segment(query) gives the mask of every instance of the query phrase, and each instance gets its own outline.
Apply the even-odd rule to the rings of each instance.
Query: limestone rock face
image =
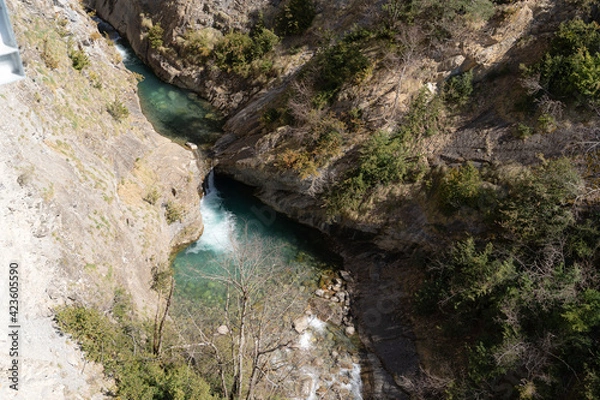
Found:
[[[191,0],[179,0],[174,2],[126,0],[86,0],[85,4],[113,26],[127,38],[136,54],[163,80],[195,91],[213,103],[214,106],[225,112],[230,112],[249,99],[258,89],[254,87],[244,80],[212,68],[187,68],[181,65],[177,56],[151,47],[146,39],[149,29],[159,23],[165,32],[165,42],[171,44],[179,40],[187,31],[210,30],[219,34],[235,29],[247,29],[260,13],[269,12],[275,8],[269,0],[231,1],[208,0],[201,5]]]
[[[84,362],[82,354],[67,337],[58,335],[52,319],[55,307],[67,304],[94,306],[106,312],[111,309],[117,291],[130,294],[136,311],[142,315],[154,315],[157,295],[151,289],[153,268],[164,268],[174,247],[196,239],[202,231],[198,191],[200,179],[194,154],[157,134],[143,116],[137,101],[135,80],[118,59],[116,51],[97,35],[97,30],[79,2],[74,0],[27,2],[8,0],[8,7],[25,66],[26,80],[0,87],[0,236],[0,287],[8,288],[7,266],[13,261],[19,265],[20,298],[18,322],[21,328],[19,361],[22,365],[19,392],[10,391],[4,381],[0,386],[0,399],[101,399],[114,385],[103,378],[101,368]],[[89,61],[81,71],[76,70],[68,54],[74,49],[83,53]],[[8,297],[0,290],[1,325],[8,327]],[[182,218],[170,223],[165,216],[167,205],[180,207]],[[107,112],[109,104],[120,103],[129,113],[117,118]],[[0,351],[0,365],[4,368],[12,362],[7,351]]]
[[[461,64],[460,72],[464,72],[477,66],[480,74],[486,70],[497,65],[513,47],[517,40],[525,36],[533,20],[533,12],[527,4],[525,4],[514,10],[509,22],[502,25],[495,29],[488,39],[488,43],[479,43],[475,41],[467,41],[461,45],[465,61]]]

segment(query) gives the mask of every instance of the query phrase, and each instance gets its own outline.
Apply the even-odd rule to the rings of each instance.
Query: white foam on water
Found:
[[[115,49],[117,50],[121,57],[124,63],[125,63],[131,60],[136,55],[132,54],[132,51],[126,48],[117,40],[114,41]]]
[[[306,374],[311,378],[312,382],[311,383],[310,393],[306,398],[306,400],[318,400],[319,398],[316,393],[319,386],[319,376],[315,373],[311,371]]]
[[[312,346],[312,341],[313,337],[311,333],[309,331],[305,331],[300,337],[299,339],[299,343],[298,344],[301,349],[305,350],[309,350]]]
[[[356,363],[352,363],[353,369],[341,369],[338,374],[339,378],[348,377],[348,383],[346,384],[339,382],[338,383],[339,386],[349,391],[351,395],[351,400],[363,400],[362,393],[362,388],[361,369],[360,364]]]
[[[319,319],[319,318],[315,316],[316,317],[311,318],[309,324],[310,327],[315,331],[322,334],[324,331],[327,325],[327,323]]]
[[[235,216],[230,212],[225,210],[223,206],[222,199],[214,185],[214,174],[212,170],[208,177],[208,183],[205,196],[201,199],[201,214],[203,218],[204,228],[204,232],[198,241],[187,249],[185,253],[197,253],[203,251],[211,251],[217,253],[223,253],[232,251],[233,247],[233,236],[235,229]]]

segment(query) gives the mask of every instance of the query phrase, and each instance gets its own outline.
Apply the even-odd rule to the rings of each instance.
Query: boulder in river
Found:
[[[310,321],[309,317],[306,315],[302,315],[294,320],[293,322],[293,326],[297,333],[300,334],[302,333],[308,328]]]

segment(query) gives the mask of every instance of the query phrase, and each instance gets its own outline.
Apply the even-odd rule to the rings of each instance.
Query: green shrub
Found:
[[[229,72],[233,72],[246,77],[252,70],[261,74],[267,74],[272,70],[273,62],[263,58],[266,54],[270,52],[279,41],[279,37],[267,28],[260,22],[247,34],[239,32],[231,32],[226,35],[217,42],[212,53],[217,66],[221,69]]]
[[[468,16],[475,19],[480,20],[486,21],[494,15],[495,10],[493,2],[489,0],[456,0],[450,3],[454,6],[454,9],[458,15],[464,13]]]
[[[163,42],[164,30],[161,26],[160,23],[155,23],[148,31],[148,38],[150,45],[153,49],[157,49],[163,46]]]
[[[103,365],[106,376],[114,378],[116,385],[118,398],[127,399],[146,399],[151,400],[182,399],[215,400],[210,393],[210,386],[189,366],[185,364],[181,358],[158,359],[150,351],[150,345],[146,338],[153,336],[140,325],[113,322],[105,315],[94,309],[77,306],[69,306],[57,310],[56,321],[61,330],[70,334],[79,343],[87,358]]]
[[[569,304],[566,306],[562,316],[569,325],[569,329],[575,332],[589,332],[594,328],[600,326],[600,292],[593,289],[586,289],[581,295],[579,303],[573,304]]]
[[[318,171],[318,167],[314,160],[314,156],[304,149],[285,149],[278,158],[278,165],[288,169],[292,169],[297,173],[298,173],[301,179],[305,179],[317,173]]]
[[[370,67],[370,61],[361,51],[358,44],[341,41],[328,49],[320,55],[318,60],[319,72],[317,79],[317,87],[324,99],[328,100],[334,97],[344,84],[354,84],[361,80]]]
[[[547,113],[542,113],[538,118],[538,122],[539,130],[543,133],[549,133],[553,131],[557,128],[557,123],[555,118],[551,115]]]
[[[88,75],[89,80],[93,87],[100,90],[103,86],[103,83],[101,78],[99,74],[94,71],[90,71]]]
[[[393,139],[388,135],[382,132],[378,132],[365,145],[361,153],[359,168],[359,174],[372,186],[389,184],[393,182],[399,182],[405,177],[408,171],[408,166],[406,162],[408,155],[407,150],[401,141]]]
[[[337,127],[325,126],[316,141],[314,151],[313,151],[318,160],[321,165],[331,158],[341,153],[341,147],[343,143],[343,138],[341,133],[341,129],[335,129]]]
[[[311,25],[316,15],[316,8],[314,2],[311,0],[291,0],[283,8],[276,18],[276,33],[281,36],[299,35],[306,31]]]
[[[495,11],[494,3],[489,0],[457,0],[435,1],[409,0],[388,0],[388,2],[382,6],[384,19],[385,28],[392,31],[396,29],[397,22],[414,23],[416,19],[423,20],[427,23],[435,21],[438,28],[451,22],[457,20],[459,17],[480,20],[487,20],[492,17]]]
[[[551,44],[551,48],[545,55],[541,62],[532,67],[529,71],[530,74],[539,74],[539,83],[555,96],[560,97],[574,99],[581,97],[593,102],[600,100],[600,45],[600,26],[595,22],[587,23],[580,19],[575,19],[561,24]]]
[[[106,357],[110,360],[116,352],[115,343],[118,343],[120,338],[118,330],[110,322],[107,317],[103,315],[95,309],[80,307],[66,307],[59,310],[56,315],[56,319],[61,330],[71,333],[76,340],[80,343],[88,358],[94,361],[99,361]]]
[[[184,214],[184,210],[182,206],[172,201],[167,201],[165,208],[165,214],[168,224],[171,224],[182,219]]]
[[[358,210],[360,206],[373,191],[378,187],[406,181],[414,181],[418,179],[422,168],[417,158],[412,155],[402,137],[391,137],[388,133],[378,132],[368,140],[361,151],[358,166],[349,170],[344,179],[332,187],[326,199],[327,208],[330,215],[335,215]]]
[[[71,49],[69,53],[69,57],[71,58],[73,68],[79,71],[81,71],[90,64],[90,62],[89,58],[86,53],[82,50],[79,50]]]
[[[191,63],[199,63],[209,57],[213,50],[216,40],[213,34],[208,30],[190,30],[185,33],[183,37],[183,52],[182,57]]]
[[[292,169],[298,173],[302,179],[306,178],[317,173],[318,169],[326,165],[332,158],[341,154],[343,139],[343,135],[346,131],[346,127],[344,123],[336,118],[332,113],[318,121],[304,140],[301,147],[296,149],[289,148],[282,152],[278,160],[278,166],[288,169]]]
[[[542,163],[516,176],[498,177],[507,186],[498,201],[498,211],[494,221],[487,221],[489,230],[479,241],[469,237],[453,241],[449,251],[434,250],[431,254],[426,282],[418,293],[417,304],[422,312],[435,313],[435,321],[442,329],[443,335],[462,342],[467,349],[468,361],[466,373],[455,380],[447,392],[455,398],[490,398],[518,396],[522,398],[596,398],[599,392],[599,364],[600,292],[597,277],[600,237],[596,207],[582,215],[580,205],[574,207],[574,201],[582,189],[582,181],[569,159],[562,158]],[[457,198],[475,199],[478,176],[468,165],[447,176]],[[496,382],[515,382],[501,389]]]
[[[129,116],[129,111],[127,107],[116,97],[115,100],[107,105],[107,111],[115,120],[120,122]]]
[[[443,128],[444,120],[443,109],[443,105],[440,97],[434,95],[426,88],[422,88],[417,95],[412,101],[408,113],[402,118],[399,130],[399,136],[410,138],[428,137],[439,133]]]
[[[253,41],[247,34],[236,32],[230,32],[221,39],[216,45],[213,53],[218,67],[224,70],[231,71],[240,71],[245,67],[247,67],[252,58]]]
[[[251,54],[251,59],[259,59],[272,50],[279,41],[279,37],[272,31],[264,27],[265,26],[261,23],[255,26],[250,32],[250,36],[253,42],[250,50]]]
[[[483,247],[477,246],[474,238],[467,238],[466,240],[456,243],[448,254],[444,256],[445,261],[441,267],[441,278],[447,280],[444,291],[440,295],[439,302],[449,310],[467,309],[471,312],[488,304],[484,299],[489,296],[495,291],[501,290],[505,284],[516,278],[516,268],[512,261],[504,261],[495,254],[493,243],[488,243]]]
[[[527,174],[510,182],[507,196],[500,204],[498,221],[511,238],[521,243],[540,244],[557,238],[575,221],[571,204],[580,193],[583,187],[582,179],[567,157],[555,160],[547,161]]]
[[[439,193],[442,209],[449,211],[454,211],[459,209],[464,206],[476,209],[482,206],[484,191],[482,184],[483,183],[478,169],[474,167],[470,162],[457,168],[452,168],[443,178],[440,184]]]
[[[472,70],[464,73],[450,77],[443,85],[443,97],[446,102],[460,106],[465,105],[469,100],[473,91],[473,75]]]
[[[529,126],[525,124],[521,123],[519,123],[516,130],[516,136],[521,139],[525,139],[529,137],[533,134],[533,129]]]
[[[152,205],[155,205],[160,198],[160,195],[161,197],[159,190],[155,187],[153,187],[144,195],[143,200],[148,203]]]

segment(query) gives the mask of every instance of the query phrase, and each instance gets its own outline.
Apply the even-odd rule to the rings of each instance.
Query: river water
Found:
[[[294,293],[294,304],[279,293],[259,294],[266,304],[268,298],[290,303],[288,314],[280,314],[279,326],[286,327],[278,341],[290,339],[289,345],[271,354],[269,364],[285,364],[277,378],[284,375],[288,378],[279,385],[282,392],[276,394],[299,400],[344,398],[356,400],[362,399],[360,371],[355,343],[343,333],[343,328],[319,320],[316,315],[308,315],[308,328],[300,334],[292,330],[292,320],[307,314],[306,307],[319,283],[319,277],[336,269],[340,261],[327,251],[325,239],[319,232],[296,223],[277,213],[257,200],[252,194],[252,189],[224,177],[218,177],[211,173],[205,181],[201,210],[205,227],[203,237],[176,255],[173,264],[176,282],[173,312],[176,320],[189,322],[179,333],[183,335],[190,329],[198,333],[200,323],[215,324],[201,333],[205,338],[214,334],[214,328],[220,325],[223,305],[226,300],[226,289],[219,283],[204,276],[215,272],[221,260],[228,257],[239,242],[268,243],[269,248],[276,246],[282,250],[277,253],[278,261],[271,261],[285,266],[286,275],[282,281],[295,286],[282,287],[280,291]],[[138,92],[143,112],[158,132],[180,143],[190,141],[200,145],[209,146],[219,138],[218,117],[207,102],[192,93],[162,82],[137,58],[131,49],[109,26],[102,22],[100,29],[109,33],[127,68],[143,76]],[[208,374],[215,371],[203,371]]]

